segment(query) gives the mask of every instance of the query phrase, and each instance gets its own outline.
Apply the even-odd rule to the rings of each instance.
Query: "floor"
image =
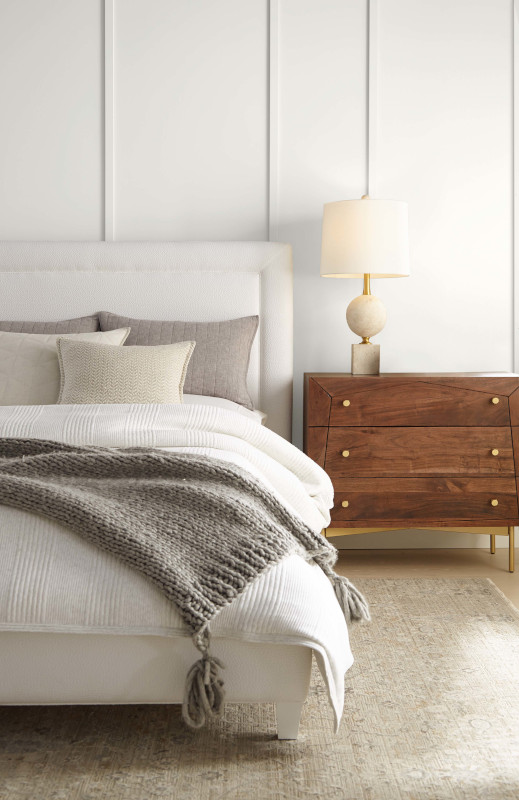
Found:
[[[353,580],[357,577],[439,577],[464,578],[473,576],[490,578],[512,603],[519,609],[519,549],[515,550],[516,573],[508,573],[508,548],[497,548],[494,556],[487,549],[458,549],[371,550],[341,550],[336,568],[337,572]]]
[[[346,676],[344,720],[336,734],[326,688],[316,668],[304,709],[300,737],[292,741],[277,740],[274,704],[228,704],[224,717],[195,732],[183,726],[179,705],[0,707],[0,800],[519,800],[519,616],[485,577],[443,578],[374,578],[355,576],[355,585],[366,594],[372,609],[372,623],[349,626],[355,662]]]

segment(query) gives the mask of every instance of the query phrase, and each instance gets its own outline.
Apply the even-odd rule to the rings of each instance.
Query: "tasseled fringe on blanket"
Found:
[[[333,586],[335,594],[347,621],[357,621],[361,620],[370,621],[370,617],[369,608],[366,600],[356,587],[345,577],[335,575],[333,581]]]
[[[219,669],[225,668],[221,661],[209,653],[210,635],[207,626],[193,635],[193,642],[203,657],[194,663],[187,675],[182,710],[183,719],[190,728],[197,729],[203,727],[209,718],[221,716],[225,697],[224,681],[219,677]],[[336,575],[327,558],[317,555],[312,558],[319,565],[331,582],[336,596],[347,622],[371,619],[367,602],[357,588],[345,577]]]
[[[210,637],[207,627],[193,635],[193,642],[202,654],[202,658],[193,664],[187,675],[182,710],[183,719],[189,727],[196,729],[203,727],[208,718],[222,715],[225,693],[223,680],[219,677],[218,670],[224,668],[223,662],[209,654]]]
[[[312,558],[321,568],[327,576],[332,584],[336,596],[347,622],[366,620],[367,621],[371,620],[368,603],[362,594],[346,577],[338,576],[330,565],[327,558],[317,555]]]

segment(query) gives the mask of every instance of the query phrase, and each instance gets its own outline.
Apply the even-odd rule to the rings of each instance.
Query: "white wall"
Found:
[[[345,307],[362,288],[355,282],[319,278],[320,225],[323,202],[361,196],[368,187],[367,159],[371,157],[371,193],[409,201],[412,278],[374,283],[388,310],[388,325],[380,336],[383,371],[506,370],[513,369],[513,83],[513,0],[371,0],[371,63],[379,66],[368,73],[368,0],[67,0],[0,0],[0,237],[4,239],[101,239],[112,234],[118,239],[281,239],[293,244],[295,273],[295,391],[294,440],[301,443],[303,371],[349,371],[352,335],[345,326]],[[346,546],[445,544],[445,535],[396,533],[343,539]],[[477,537],[452,536],[447,542],[459,546],[479,544]],[[371,144],[368,148],[368,88],[371,92]]]
[[[163,239],[267,239],[267,230],[267,42],[268,5],[264,0],[197,0],[191,3],[184,0],[115,0],[115,150],[115,238],[122,240]]]
[[[512,31],[512,3],[508,0],[438,0],[427,2],[410,0],[382,0],[379,5],[379,73],[377,190],[380,195],[402,197],[408,201],[411,220],[412,278],[377,282],[376,290],[384,297],[390,316],[387,331],[380,337],[384,350],[384,370],[504,371],[513,369],[512,266],[513,262]]]
[[[97,240],[103,237],[103,51],[102,0],[0,0],[0,239],[62,239]]]

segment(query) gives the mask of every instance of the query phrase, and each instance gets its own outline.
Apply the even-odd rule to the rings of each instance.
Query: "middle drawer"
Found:
[[[330,427],[326,451],[325,468],[330,477],[394,477],[440,475],[444,476],[457,475],[514,475],[514,462],[510,428],[506,427],[443,427],[430,428],[410,427]]]

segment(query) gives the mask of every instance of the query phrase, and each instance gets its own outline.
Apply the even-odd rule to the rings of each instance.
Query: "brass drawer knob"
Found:
[[[498,456],[499,454],[499,450],[497,448],[493,448],[491,452],[492,456]]]
[[[492,404],[496,405],[499,404],[500,400],[498,397],[493,397],[491,401],[492,403]]]
[[[343,450],[342,452],[342,456],[346,458],[349,457],[350,453],[348,450]]]
[[[348,400],[343,400],[342,404],[345,408],[346,407],[350,406],[350,401]]]
[[[345,500],[341,502],[341,504],[343,508],[347,508],[349,505],[349,501]]]
[[[494,507],[498,506],[498,500],[496,499],[492,499],[491,501],[491,505]]]

